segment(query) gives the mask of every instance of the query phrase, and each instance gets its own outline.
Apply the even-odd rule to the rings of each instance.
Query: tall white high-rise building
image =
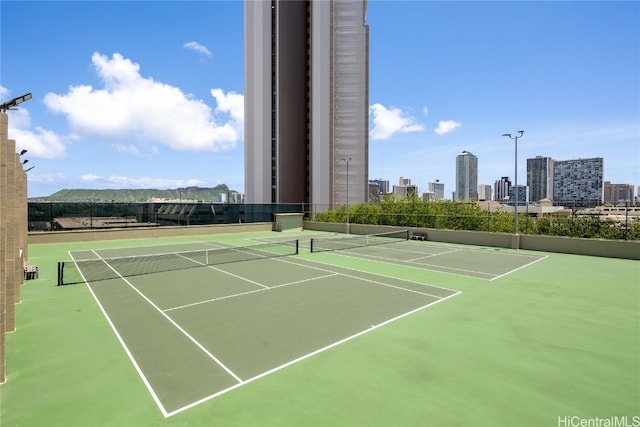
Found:
[[[320,210],[348,203],[366,202],[368,193],[368,146],[369,28],[365,22],[367,0],[272,0],[268,1],[245,1],[244,11],[245,43],[245,192],[246,203],[307,203]]]
[[[463,201],[466,200],[478,200],[477,190],[478,186],[477,180],[478,174],[478,158],[470,152],[464,151],[456,157],[456,184],[455,199]]]

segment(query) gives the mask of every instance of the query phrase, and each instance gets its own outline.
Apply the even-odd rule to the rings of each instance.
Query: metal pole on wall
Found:
[[[346,233],[349,234],[350,232],[349,206],[349,164],[351,160],[350,156],[349,158],[343,158],[339,160],[347,162],[346,163],[346,168],[347,173],[346,182]]]
[[[515,209],[514,222],[514,234],[518,234],[518,198],[519,200],[518,193],[518,172],[517,168],[518,162],[518,155],[517,146],[518,138],[522,138],[524,131],[520,130],[516,136],[512,137],[512,134],[505,134],[501,135],[515,140],[515,176],[514,181],[515,179],[514,190],[515,205],[514,211]]]

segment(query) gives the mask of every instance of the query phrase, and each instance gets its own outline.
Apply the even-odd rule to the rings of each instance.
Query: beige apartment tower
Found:
[[[245,197],[247,203],[307,203],[314,212],[350,203],[366,202],[368,192],[368,102],[369,29],[365,22],[367,0],[246,0],[244,4],[245,58]]]

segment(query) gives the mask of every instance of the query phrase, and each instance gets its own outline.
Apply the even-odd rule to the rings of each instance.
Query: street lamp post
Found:
[[[517,167],[518,163],[518,153],[517,148],[518,138],[522,138],[524,131],[520,130],[517,135],[513,136],[509,133],[501,135],[515,140],[515,174],[514,195],[515,201],[514,230],[514,234],[518,234],[518,175],[518,171]]]
[[[342,158],[339,160],[346,162],[347,171],[346,190],[346,233],[349,234],[350,232],[349,227],[350,229],[349,214],[349,164],[351,160],[350,156],[349,158]]]

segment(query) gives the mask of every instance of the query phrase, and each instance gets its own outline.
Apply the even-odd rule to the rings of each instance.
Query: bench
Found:
[[[24,269],[24,279],[26,280],[30,280],[38,278],[38,267],[36,266],[25,266]]]
[[[417,231],[412,233],[411,238],[413,240],[426,240],[427,236],[427,234],[428,233],[424,232]]]

